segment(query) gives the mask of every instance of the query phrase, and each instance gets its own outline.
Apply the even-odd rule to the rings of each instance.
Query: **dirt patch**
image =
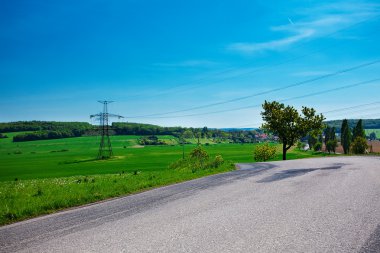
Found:
[[[127,148],[143,148],[146,146],[140,145],[134,145],[130,147]]]
[[[369,147],[368,151],[371,153],[380,153],[380,142],[379,140],[375,140],[373,141],[367,141],[367,143]],[[344,153],[343,150],[343,148],[341,144],[339,143],[338,147],[336,148],[336,152],[339,153]]]

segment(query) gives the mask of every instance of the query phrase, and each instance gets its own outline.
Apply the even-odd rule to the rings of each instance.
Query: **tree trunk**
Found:
[[[286,144],[284,141],[283,146],[283,160],[286,160],[286,153],[287,151]]]

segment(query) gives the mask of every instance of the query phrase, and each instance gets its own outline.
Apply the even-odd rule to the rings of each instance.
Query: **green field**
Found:
[[[375,132],[377,139],[379,139],[380,137],[380,129],[365,129],[365,133],[368,137],[370,134],[370,133]]]
[[[159,136],[164,140],[173,145],[151,146],[144,146],[137,145],[138,136],[111,136],[113,146],[114,158],[107,160],[96,160],[99,142],[99,137],[83,137],[53,140],[24,142],[13,143],[11,138],[0,139],[0,224],[3,224],[66,208],[139,191],[150,188],[174,183],[201,177],[234,169],[233,163],[242,162],[253,162],[252,154],[255,144],[216,144],[203,146],[212,159],[215,155],[222,155],[226,162],[219,168],[194,171],[188,170],[175,170],[167,168],[171,163],[182,158],[182,146],[176,144],[176,139],[171,136]],[[322,156],[326,154],[298,151],[294,150],[288,153],[288,159],[294,159],[315,156]],[[184,146],[186,155],[197,145],[189,144]],[[281,160],[281,155],[279,151],[275,160]],[[211,142],[211,140],[202,140],[202,143]],[[12,137],[12,132],[7,136]]]

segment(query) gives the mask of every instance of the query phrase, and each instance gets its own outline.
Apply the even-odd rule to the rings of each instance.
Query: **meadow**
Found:
[[[380,137],[380,129],[365,129],[365,133],[368,137],[372,132],[374,132],[379,140]]]
[[[111,140],[114,153],[114,158],[107,160],[96,160],[99,142],[99,137],[82,137],[62,139],[13,143],[11,138],[13,133],[7,133],[10,138],[0,139],[0,224],[4,224],[67,208],[140,191],[156,187],[193,179],[213,174],[234,170],[234,163],[241,162],[253,162],[253,151],[255,144],[231,144],[227,143],[215,144],[210,140],[203,139],[201,143],[211,143],[203,146],[212,158],[217,155],[222,155],[225,163],[218,168],[193,171],[189,170],[174,170],[167,167],[173,162],[182,158],[183,147],[186,156],[197,144],[178,145],[177,139],[171,136],[160,136],[160,139],[164,140],[171,145],[151,146],[142,146],[137,143],[138,136],[112,136]],[[288,153],[288,159],[295,159],[316,156],[325,156],[325,154],[293,150]],[[281,160],[280,150],[274,160]],[[192,142],[196,140],[186,140]]]

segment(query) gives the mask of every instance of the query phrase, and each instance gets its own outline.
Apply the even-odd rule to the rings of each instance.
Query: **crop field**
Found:
[[[107,160],[96,160],[99,142],[99,137],[84,137],[50,140],[12,143],[12,138],[0,139],[0,213],[0,225],[70,207],[136,192],[151,188],[197,178],[212,174],[234,170],[234,163],[241,162],[254,162],[252,155],[255,144],[212,144],[203,146],[211,158],[221,154],[225,163],[218,168],[193,171],[169,169],[169,165],[182,157],[183,147],[179,145],[173,136],[160,136],[159,138],[172,145],[144,146],[138,145],[138,136],[112,136],[111,140],[114,153],[114,158]],[[288,159],[294,159],[315,156],[322,156],[326,154],[291,150],[288,155]],[[195,148],[196,144],[189,144],[184,146],[185,155]],[[281,160],[281,155],[279,151],[275,160]],[[202,140],[202,143],[212,143],[212,140]],[[12,137],[11,133],[7,136]]]

